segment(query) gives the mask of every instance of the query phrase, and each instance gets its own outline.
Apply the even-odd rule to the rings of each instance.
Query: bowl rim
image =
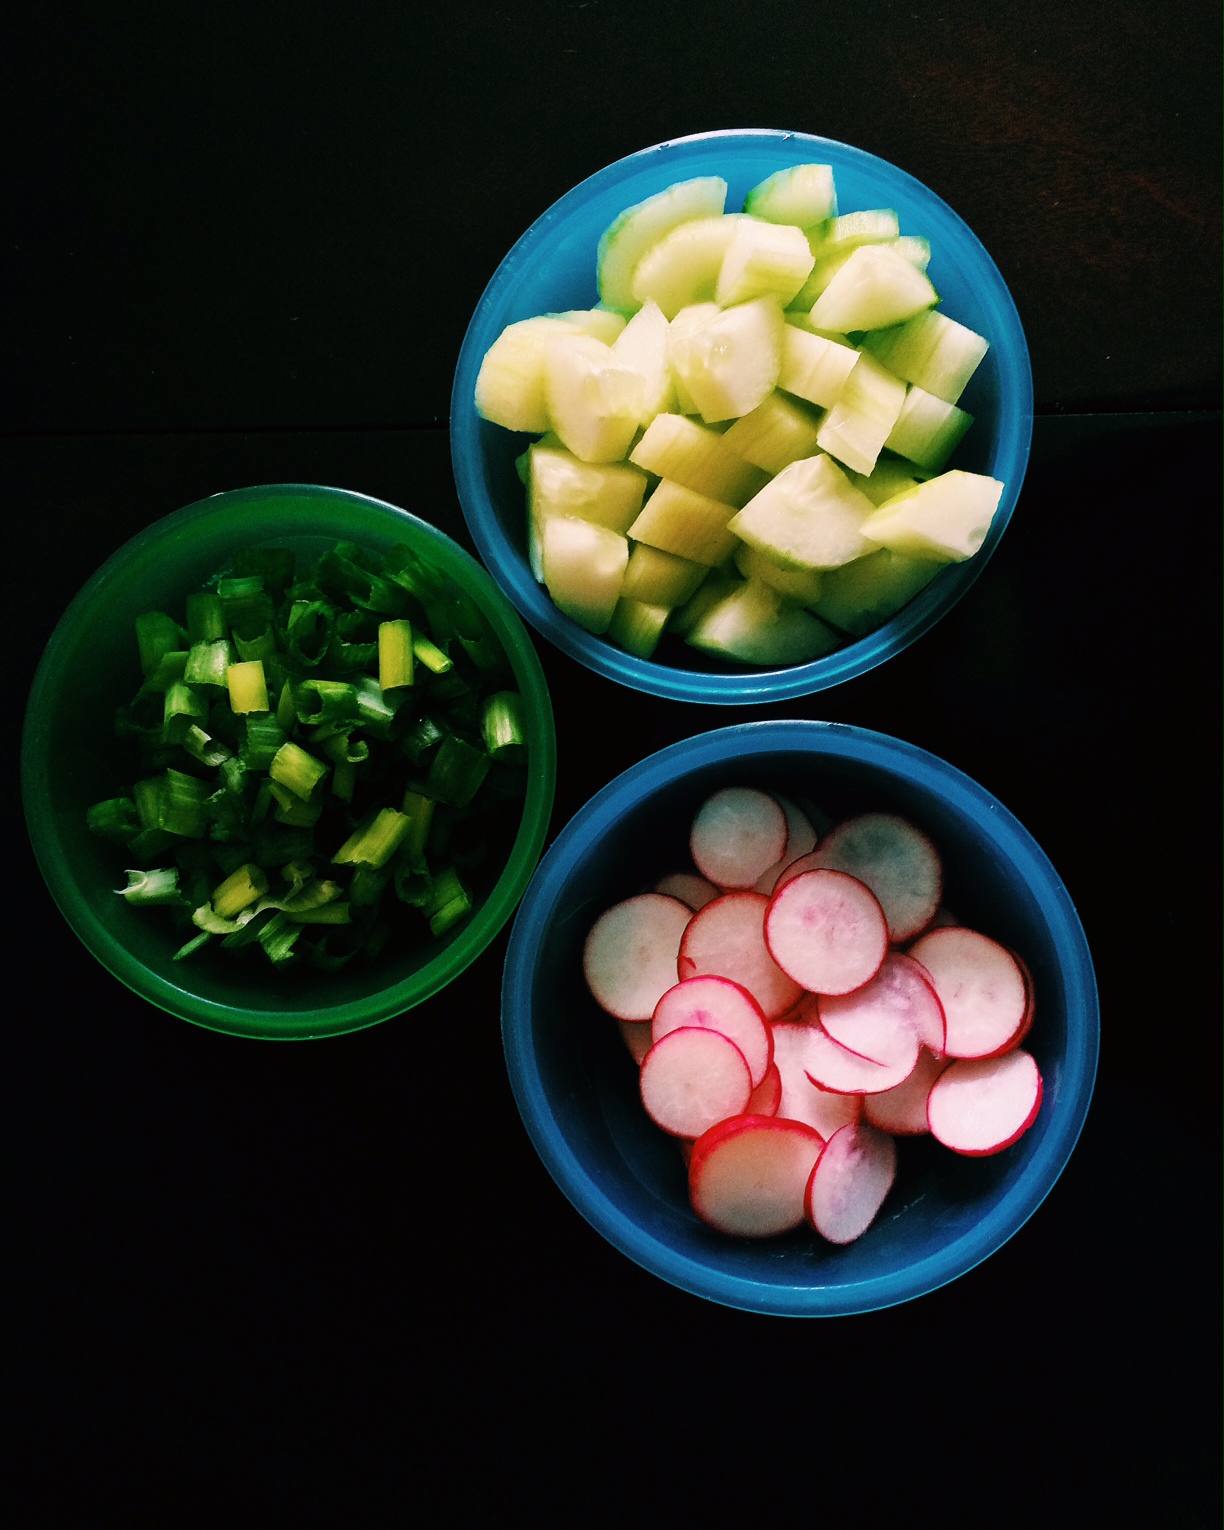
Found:
[[[1021,491],[1031,449],[1033,414],[1033,383],[1030,356],[1020,316],[1003,276],[979,238],[948,203],[908,171],[863,149],[821,136],[767,128],[711,130],[667,140],[622,157],[592,174],[555,201],[522,234],[496,268],[477,303],[461,344],[450,400],[452,460],[461,509],[483,561],[524,618],[546,639],[591,670],[637,690],[672,699],[709,704],[760,704],[809,695],[858,676],[893,657],[923,635],[964,596],[980,576],[1007,527]],[[985,544],[973,558],[947,567],[884,626],[819,660],[786,668],[720,672],[678,669],[634,656],[589,633],[558,610],[532,576],[521,553],[504,535],[479,467],[477,438],[481,423],[472,403],[481,358],[509,316],[499,312],[504,292],[552,228],[578,210],[592,196],[645,168],[683,160],[704,145],[739,144],[792,145],[808,153],[854,166],[930,205],[935,221],[948,221],[981,277],[980,297],[991,314],[991,342],[1001,371],[1001,396],[1008,401],[1000,422],[1000,454],[1005,456],[1004,492]]]
[[[387,501],[346,489],[303,482],[248,486],[216,493],[162,516],[118,547],[83,585],[57,621],[39,662],[25,707],[21,743],[21,790],[27,831],[36,862],[56,906],[79,939],[108,971],[141,997],[178,1018],[211,1030],[258,1039],[280,1040],[319,1039],[359,1030],[401,1014],[439,992],[478,958],[512,915],[537,863],[549,829],[556,779],[556,738],[551,698],[538,654],[515,609],[476,558],[439,528]],[[425,543],[446,572],[476,588],[483,608],[505,649],[539,736],[520,824],[503,871],[471,921],[427,963],[408,976],[361,997],[295,1011],[233,1005],[213,1000],[167,980],[128,952],[94,916],[72,872],[57,829],[57,814],[40,760],[46,741],[45,711],[61,679],[62,654],[97,593],[135,559],[163,539],[222,508],[291,497],[359,506],[389,517]],[[285,537],[301,534],[286,526]]]
[[[1099,1055],[1099,997],[1091,955],[1076,908],[1048,857],[1022,824],[984,787],[942,758],[893,736],[846,723],[805,720],[765,720],[722,727],[674,743],[624,771],[585,804],[556,837],[538,867],[516,915],[507,950],[502,983],[502,1036],[511,1085],[527,1134],[558,1187],[595,1230],[636,1263],[682,1290],[742,1310],[785,1316],[838,1316],[882,1309],[927,1294],[970,1271],[1016,1234],[1053,1188],[1078,1141],[1092,1097]],[[589,1173],[555,1123],[532,1044],[532,1001],[541,933],[552,917],[565,886],[593,838],[608,831],[626,810],[654,791],[708,766],[780,752],[809,752],[879,768],[938,794],[1025,868],[1029,886],[1039,898],[1067,989],[1067,1044],[1058,1093],[1060,1111],[1019,1178],[971,1230],[905,1268],[842,1286],[783,1286],[731,1274],[664,1245],[616,1204],[599,1178]]]

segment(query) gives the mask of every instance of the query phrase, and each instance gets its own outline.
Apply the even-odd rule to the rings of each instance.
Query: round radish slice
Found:
[[[779,968],[765,943],[764,918],[770,900],[752,891],[726,893],[691,916],[679,948],[677,972],[681,980],[707,974],[728,977],[749,991],[769,1021],[783,1013],[801,997],[802,987]]]
[[[782,857],[762,874],[754,885],[754,890],[768,895],[772,893],[782,871],[797,859],[811,852],[815,848],[817,836],[811,822],[799,807],[789,799],[779,794],[775,794],[777,801],[784,811],[787,823],[787,842]]]
[[[742,1237],[769,1237],[791,1230],[803,1223],[806,1187],[824,1144],[819,1134],[799,1122],[744,1114],[714,1126],[695,1142],[689,1173],[690,1198],[694,1211],[704,1222],[722,1232]]]
[[[912,1051],[902,1055],[890,1064],[879,1063],[850,1050],[832,1039],[822,1026],[809,1027],[814,1033],[807,1043],[805,1068],[810,1081],[819,1088],[849,1094],[873,1094],[895,1087],[910,1075],[916,1065],[920,1048],[915,1038]]]
[[[772,1056],[772,1042],[769,1029],[755,999],[740,985],[724,977],[705,975],[686,980],[676,985],[661,997],[654,1013],[651,1029],[652,1040],[656,1042],[669,1033],[682,1027],[702,1027],[717,1031],[735,1043],[748,1063],[754,1088],[763,1080]]]
[[[647,1113],[658,1126],[673,1135],[694,1139],[719,1122],[742,1113],[753,1090],[748,1066],[737,1046],[717,1031],[695,1027],[673,1030],[652,1046],[642,1062],[639,1077],[641,1097]]]
[[[744,1113],[761,1116],[774,1116],[778,1114],[782,1095],[781,1077],[777,1066],[771,1061],[760,1084],[753,1089]]]
[[[910,955],[926,969],[942,1006],[946,1021],[945,1054],[960,1058],[992,1057],[1017,1044],[1030,1005],[1024,974],[1011,953],[992,939],[970,929],[948,926],[923,935],[910,949]]]
[[[726,788],[709,797],[696,814],[690,834],[690,847],[698,872],[723,889],[751,888],[761,874],[782,857],[787,841],[786,814],[773,796],[753,788]]]
[[[944,1050],[945,1024],[942,1008],[934,989],[920,964],[904,954],[889,952],[874,977],[848,995],[821,997],[818,1004],[819,1020],[830,1037],[843,1046],[875,1062],[893,1066],[916,1051],[919,1042],[935,1052]]]
[[[809,1024],[776,1021],[773,1026],[774,1060],[781,1082],[781,1096],[776,1113],[780,1117],[800,1121],[811,1127],[827,1140],[838,1129],[859,1119],[863,1110],[862,1095],[841,1093],[821,1088],[812,1081],[807,1072],[807,1062],[812,1056],[812,1038],[816,1028]]]
[[[845,872],[863,882],[874,892],[886,914],[890,939],[895,943],[910,939],[929,924],[939,906],[943,881],[941,859],[927,836],[904,818],[887,813],[869,813],[840,823],[827,834],[815,852],[815,865]]]
[[[925,1135],[929,1133],[927,1110],[928,1098],[932,1085],[950,1063],[923,1047],[913,1072],[902,1083],[889,1090],[864,1096],[864,1114],[867,1120],[878,1129],[897,1135]]]
[[[816,859],[816,851],[812,850],[788,862],[784,868],[777,875],[773,890],[776,893],[787,882],[804,872],[819,869]]]
[[[999,1057],[953,1061],[931,1087],[927,1110],[930,1131],[942,1144],[966,1156],[984,1156],[998,1152],[1014,1143],[1037,1118],[1044,1086],[1035,1059],[1025,1050],[1017,1049]]]
[[[770,901],[765,919],[765,936],[769,951],[781,969],[804,988],[819,994],[846,994],[867,982],[879,969],[888,948],[888,934],[884,915],[875,896],[863,883],[840,871],[823,869],[803,873],[782,885]]]
[[[642,894],[613,906],[599,918],[588,934],[583,951],[583,972],[589,989],[598,1004],[615,1017],[626,1020],[650,1020],[661,995],[677,981],[677,959],[682,936],[694,913],[677,899],[656,894]]]
[[[720,894],[720,889],[705,878],[692,873],[679,872],[662,878],[654,887],[653,892],[677,898],[695,912]]]
[[[842,1245],[855,1241],[872,1224],[896,1177],[896,1148],[892,1138],[864,1122],[842,1128],[830,1138],[815,1166],[805,1194],[805,1214],[812,1227],[831,1242]]]

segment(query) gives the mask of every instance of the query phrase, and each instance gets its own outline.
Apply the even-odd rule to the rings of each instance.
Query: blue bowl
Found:
[[[480,299],[461,348],[451,400],[450,423],[454,471],[463,512],[482,559],[523,617],[562,651],[604,676],[648,693],[702,703],[765,703],[810,694],[864,673],[910,645],[956,603],[981,573],[1010,520],[1027,466],[1032,432],[1032,376],[1023,327],[1002,276],[977,237],[947,203],[904,171],[861,150],[822,138],[768,129],[705,133],[662,144],[616,161],[567,193],[532,225],[504,259]],[[622,210],[684,178],[720,174],[729,184],[727,208],[738,209],[747,190],[779,168],[812,161],[832,164],[842,211],[890,207],[899,214],[902,232],[927,236],[933,246],[929,274],[942,299],[940,310],[988,337],[992,346],[960,401],[975,421],[953,459],[954,465],[999,478],[1007,486],[984,547],[969,561],[950,566],[891,620],[875,632],[816,662],[775,670],[729,667],[676,643],[664,662],[640,659],[589,633],[557,609],[532,575],[526,557],[524,492],[513,465],[530,438],[482,421],[474,409],[474,389],[482,357],[507,324],[543,312],[592,307],[597,301],[595,253],[600,234]]]
[[[1099,1047],[1099,1010],[1093,965],[1075,907],[1046,856],[1019,822],[991,795],[947,762],[887,735],[837,723],[770,721],[712,730],[659,751],[612,781],[572,819],[544,857],[519,908],[509,943],[502,989],[503,1041],[514,1095],[529,1135],[554,1180],[592,1226],[639,1265],[684,1290],[734,1308],[781,1315],[830,1316],[884,1308],[928,1293],[972,1269],[1016,1233],[1052,1188],[1078,1140],[1092,1095]],[[710,1231],[692,1213],[678,1147],[648,1120],[638,1098],[636,1069],[612,1019],[596,1006],[583,985],[581,954],[585,935],[601,911],[688,863],[687,825],[705,795],[734,782],[810,796],[835,818],[876,807],[905,814],[927,831],[944,855],[946,904],[965,922],[1020,952],[1031,969],[1037,1003],[1027,1043],[1042,1072],[1046,1091],[1037,1121],[1014,1146],[987,1158],[960,1157],[926,1137],[900,1140],[898,1179],[874,1224],[857,1242],[838,1249],[805,1229],[772,1240],[736,1240]]]

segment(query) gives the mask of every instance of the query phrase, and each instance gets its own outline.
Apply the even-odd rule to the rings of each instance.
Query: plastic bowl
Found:
[[[1091,957],[1074,906],[1046,856],[1016,819],[984,789],[939,758],[889,736],[838,723],[778,720],[717,729],[663,749],[618,777],[582,808],[552,844],[523,900],[509,942],[502,994],[503,1039],[513,1091],[526,1128],[545,1165],[569,1200],[606,1239],[640,1265],[683,1290],[743,1310],[793,1316],[832,1316],[884,1308],[928,1293],[972,1269],[1018,1231],[1053,1186],[1077,1141],[1092,1095],[1099,1044],[1099,1009]],[[687,826],[705,795],[734,782],[810,796],[834,817],[876,808],[899,811],[926,829],[943,854],[946,904],[964,921],[1019,951],[1032,969],[1037,1011],[1027,1042],[1044,1076],[1044,1101],[1037,1121],[1015,1145],[989,1158],[962,1158],[927,1137],[900,1140],[898,1179],[872,1227],[856,1242],[838,1249],[804,1228],[775,1240],[736,1240],[705,1228],[691,1210],[678,1145],[650,1123],[638,1098],[636,1069],[612,1019],[595,1005],[584,985],[580,959],[585,936],[600,912],[688,864]]]
[[[77,935],[105,967],[142,997],[183,1019],[233,1034],[266,1038],[312,1038],[355,1030],[399,1014],[439,991],[475,960],[513,912],[537,863],[549,823],[555,780],[555,740],[550,699],[537,654],[517,615],[476,560],[443,533],[390,504],[340,489],[303,485],[275,485],[224,492],[168,515],[128,542],[85,585],[57,625],[38,669],[29,699],[22,744],[22,786],[28,828],[37,860],[55,901]],[[237,547],[271,541],[315,555],[343,539],[377,550],[406,542],[479,600],[510,660],[525,705],[532,769],[522,816],[507,861],[471,916],[444,939],[384,952],[364,969],[355,963],[327,976],[292,967],[279,976],[262,966],[201,953],[197,959],[171,960],[182,939],[150,909],[131,908],[113,890],[124,883],[115,850],[85,830],[85,811],[94,801],[131,790],[131,755],[114,736],[114,708],[129,701],[138,683],[133,622],[146,609],[164,609],[181,618],[185,597],[222,568]],[[106,677],[101,685],[81,684],[81,674]]]
[[[529,228],[502,262],[481,298],[462,344],[451,401],[452,456],[460,503],[482,559],[523,616],[556,646],[592,670],[639,690],[680,700],[730,704],[771,702],[814,693],[863,673],[907,647],[957,602],[981,573],[1010,520],[1026,470],[1032,430],[1032,376],[1024,333],[1014,303],[996,265],[972,231],[939,197],[904,171],[864,151],[815,136],[766,130],[710,132],[658,145],[613,163],[565,194]],[[812,161],[832,163],[842,211],[888,207],[898,211],[902,232],[927,236],[933,248],[929,274],[942,299],[940,310],[990,338],[991,348],[960,401],[975,420],[952,464],[1001,479],[1007,487],[984,546],[972,560],[948,567],[898,614],[875,632],[816,662],[775,671],[726,666],[674,642],[664,662],[637,658],[585,630],[558,610],[530,572],[526,554],[524,493],[513,463],[531,438],[488,424],[475,413],[475,381],[485,352],[508,323],[545,312],[591,307],[596,303],[595,252],[600,235],[621,211],[681,179],[720,174],[729,184],[727,208],[737,210],[750,187],[781,167]]]

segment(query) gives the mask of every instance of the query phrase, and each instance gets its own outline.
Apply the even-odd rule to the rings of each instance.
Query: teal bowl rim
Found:
[[[512,915],[535,868],[547,836],[555,792],[556,744],[552,703],[543,670],[527,629],[488,573],[469,552],[435,526],[386,501],[350,490],[322,485],[288,483],[250,486],[218,493],[167,514],[124,543],[83,586],[57,622],[39,664],[26,706],[21,745],[21,790],[28,833],[37,864],[56,905],[77,936],[103,966],[136,994],[180,1019],[227,1034],[274,1040],[320,1039],[362,1029],[399,1015],[438,993],[477,959]],[[56,812],[40,757],[45,741],[44,711],[62,681],[61,660],[75,630],[97,595],[129,562],[173,534],[212,515],[219,508],[293,496],[360,506],[392,518],[415,538],[423,538],[442,567],[475,591],[509,658],[535,730],[533,764],[519,828],[504,870],[469,923],[459,928],[431,960],[408,976],[354,999],[293,1012],[220,1003],[192,992],[188,985],[170,982],[127,951],[98,920],[72,873],[56,829]],[[286,526],[285,536],[301,534]]]
[[[511,931],[501,987],[503,1044],[513,1093],[529,1137],[555,1183],[590,1225],[631,1260],[684,1291],[741,1310],[784,1316],[825,1317],[876,1311],[927,1294],[963,1275],[994,1253],[1022,1227],[1057,1182],[1080,1136],[1094,1089],[1100,1042],[1099,994],[1091,955],[1074,903],[1048,857],[1022,824],[985,788],[938,756],[892,736],[849,724],[801,720],[739,723],[700,734],[660,750],[616,777],[577,812],[549,847],[524,896]],[[719,1267],[716,1254],[702,1262],[671,1247],[616,1202],[603,1178],[588,1169],[558,1127],[541,1074],[533,1038],[533,994],[542,936],[563,900],[567,884],[592,843],[612,831],[622,814],[642,799],[707,766],[778,752],[812,752],[902,775],[904,782],[937,795],[995,848],[1004,848],[1038,898],[1067,992],[1066,1046],[1056,1103],[1047,1088],[1047,1109],[1058,1108],[1022,1173],[972,1229],[899,1270],[848,1284],[784,1285],[750,1279]]]
[[[1007,527],[1020,494],[1030,454],[1033,417],[1033,374],[1022,322],[1004,278],[976,234],[946,202],[907,171],[864,150],[828,138],[774,129],[738,129],[706,132],[669,140],[630,154],[596,172],[558,199],[525,231],[498,266],[478,302],[462,342],[450,402],[452,457],[460,505],[482,559],[523,617],[561,651],[601,675],[644,692],[673,699],[706,704],[766,704],[812,694],[861,675],[904,650],[937,623],[978,580]],[[480,361],[507,321],[527,316],[507,309],[507,295],[521,267],[535,260],[538,245],[590,198],[634,177],[644,168],[677,162],[673,179],[716,167],[684,164],[709,146],[766,144],[795,163],[814,156],[872,174],[884,192],[899,189],[930,209],[932,245],[937,254],[952,234],[981,279],[975,291],[988,313],[991,346],[1000,369],[999,423],[990,471],[1006,485],[985,544],[971,560],[949,566],[881,628],[820,660],[787,668],[716,672],[687,670],[636,657],[591,634],[558,610],[531,574],[524,553],[504,533],[484,479],[478,442],[482,424],[472,403]]]

